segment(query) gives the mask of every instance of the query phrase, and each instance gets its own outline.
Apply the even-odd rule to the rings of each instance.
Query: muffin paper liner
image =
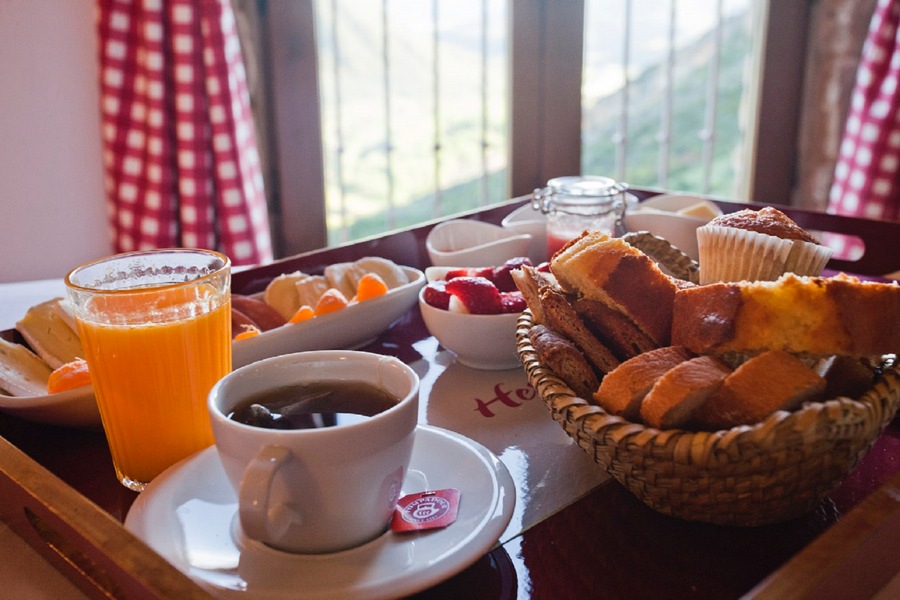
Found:
[[[715,282],[775,280],[785,273],[792,272],[801,276],[819,276],[832,253],[829,248],[808,242],[784,239],[752,231],[729,227],[705,226],[697,229],[701,285]]]

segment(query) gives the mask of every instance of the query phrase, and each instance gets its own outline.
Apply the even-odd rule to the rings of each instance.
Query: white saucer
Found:
[[[516,495],[512,478],[502,462],[483,446],[457,433],[421,424],[417,431],[410,468],[401,493],[456,487],[461,493],[457,521],[447,528],[408,534],[388,532],[363,546],[337,553],[321,555],[299,555],[277,551],[243,536],[236,515],[237,501],[213,446],[174,466],[155,479],[136,500],[126,517],[125,526],[178,568],[219,597],[266,598],[274,599],[351,597],[356,599],[406,596],[428,588],[464,570],[493,547],[511,519]]]

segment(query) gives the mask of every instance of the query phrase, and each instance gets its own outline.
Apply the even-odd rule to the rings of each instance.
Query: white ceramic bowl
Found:
[[[521,367],[517,352],[515,334],[517,321],[521,313],[515,313],[488,315],[466,314],[449,311],[434,307],[426,303],[423,298],[424,288],[419,293],[419,305],[423,319],[428,330],[440,343],[443,347],[455,354],[458,362],[470,367],[483,370],[501,370]]]
[[[528,256],[535,265],[539,264],[548,260],[547,254],[546,215],[532,207],[530,203],[518,208],[505,217],[500,225],[512,233],[531,235],[531,243]]]
[[[698,196],[677,194],[664,194],[649,199],[629,209],[625,216],[625,226],[630,231],[647,231],[666,239],[696,261],[699,254],[696,233],[696,229],[710,221],[713,216],[721,213],[718,207]],[[702,203],[707,204],[711,212],[711,216],[694,216],[678,212]]]
[[[431,230],[426,239],[426,246],[432,264],[436,266],[481,267],[503,264],[508,259],[520,256],[527,256],[530,248],[532,239],[530,235],[517,233],[496,225],[475,220],[457,219],[440,223]]]

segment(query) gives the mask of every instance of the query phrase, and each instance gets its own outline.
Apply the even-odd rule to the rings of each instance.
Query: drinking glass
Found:
[[[214,443],[205,398],[214,384],[231,370],[230,260],[218,252],[196,249],[165,249],[127,253],[105,258],[74,268],[65,279],[118,480],[131,489],[140,491],[165,468]]]

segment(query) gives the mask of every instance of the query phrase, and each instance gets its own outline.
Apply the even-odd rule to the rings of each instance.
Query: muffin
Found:
[[[766,207],[759,210],[746,209],[717,217],[697,230],[701,284],[719,282],[775,280],[785,273],[794,273],[801,276],[819,276],[833,252],[822,244],[778,209]]]

